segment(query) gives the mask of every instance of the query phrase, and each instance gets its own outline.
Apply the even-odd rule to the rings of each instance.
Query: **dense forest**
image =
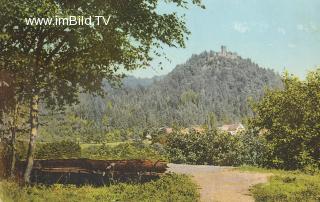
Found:
[[[98,123],[106,119],[109,125],[115,128],[132,128],[138,126],[142,128],[151,127],[159,127],[170,126],[174,123],[180,126],[186,127],[193,125],[204,124],[214,117],[219,123],[234,122],[239,122],[245,117],[251,114],[248,104],[248,100],[250,97],[254,99],[261,97],[265,87],[274,88],[281,86],[281,77],[271,70],[262,68],[248,59],[242,59],[241,57],[233,58],[217,56],[215,52],[211,51],[192,56],[185,64],[178,65],[172,72],[163,77],[156,77],[152,79],[137,79],[133,77],[127,77],[122,88],[116,88],[106,87],[107,96],[103,99],[84,95],[81,100],[81,102],[75,110],[82,118],[89,119],[93,119]]]

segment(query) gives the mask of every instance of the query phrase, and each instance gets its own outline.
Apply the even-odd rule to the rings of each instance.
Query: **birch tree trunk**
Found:
[[[13,178],[15,173],[16,157],[16,134],[18,126],[19,115],[19,111],[20,107],[18,101],[15,105],[14,109],[13,114],[12,113],[13,118],[10,131],[11,131],[11,154],[10,171],[10,177]]]
[[[11,154],[10,171],[10,177],[13,178],[14,176],[15,167],[16,161],[16,147],[15,143],[16,139],[16,129],[14,126],[11,130],[12,139],[11,140]]]
[[[33,166],[34,157],[35,149],[35,145],[36,139],[38,132],[38,125],[39,101],[39,97],[38,95],[34,95],[32,98],[30,105],[30,123],[31,129],[30,138],[27,156],[27,163],[26,168],[24,174],[24,180],[25,184],[29,184],[30,182],[30,177]]]

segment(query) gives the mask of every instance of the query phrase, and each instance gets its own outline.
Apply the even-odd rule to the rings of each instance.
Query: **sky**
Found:
[[[177,64],[182,64],[193,54],[198,54],[206,50],[220,51],[220,45],[226,45],[229,50],[236,53],[245,58],[250,58],[262,67],[270,68],[281,74],[285,69],[303,79],[307,72],[320,66],[320,0],[204,0],[205,10],[192,6],[187,10],[178,10],[179,14],[186,14],[186,20],[187,26],[192,34],[186,43],[186,49],[164,48],[170,60],[170,63],[163,58],[156,58],[150,67],[145,69],[132,71],[130,74],[140,78],[151,77],[158,75],[164,75],[172,71]],[[171,6],[165,6],[161,9],[165,11],[173,10]],[[156,64],[163,61],[163,70]]]

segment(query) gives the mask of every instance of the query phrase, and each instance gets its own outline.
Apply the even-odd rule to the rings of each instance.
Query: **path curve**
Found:
[[[270,174],[260,173],[242,172],[230,167],[209,166],[203,165],[189,165],[173,164],[169,164],[168,172],[191,175],[193,179],[198,185],[200,189],[200,200],[204,202],[251,202],[255,199],[250,195],[249,188],[256,184],[262,183],[266,183]]]

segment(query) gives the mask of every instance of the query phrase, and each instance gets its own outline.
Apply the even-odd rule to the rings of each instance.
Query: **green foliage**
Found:
[[[240,156],[241,150],[241,144],[239,140],[239,137],[230,135],[230,134],[219,132],[215,130],[211,130],[204,133],[199,133],[192,131],[189,133],[183,134],[179,132],[175,132],[168,136],[166,148],[171,161],[177,163],[204,164],[218,165],[225,166],[235,166],[241,164],[241,160]]]
[[[16,155],[17,159],[22,160],[23,160],[27,157],[26,156],[28,150],[28,146],[27,142],[18,140],[15,144]],[[9,157],[11,152],[10,153],[11,147],[11,146],[7,139],[0,144],[0,150],[3,155],[4,150],[5,151],[5,155]]]
[[[199,100],[199,95],[195,92],[192,90],[188,90],[184,92],[181,95],[180,99],[182,104],[184,105],[188,105],[188,103],[198,104]]]
[[[36,151],[36,158],[39,159],[56,159],[73,158],[77,158],[81,157],[81,148],[79,144],[71,141],[62,141],[60,142],[54,142],[50,143],[40,144],[38,149]]]
[[[210,129],[210,130],[218,127],[217,123],[217,119],[214,113],[212,112],[208,114],[208,116],[206,126],[207,124],[208,129]]]
[[[311,165],[315,167],[320,167],[320,92],[320,69],[309,73],[306,80],[302,81],[295,77],[285,74],[283,80],[284,86],[284,90],[271,90],[267,91],[263,99],[259,102],[254,104],[255,117],[251,121],[251,126],[259,131],[263,131],[263,135],[267,141],[268,151],[267,162],[266,166],[287,169],[302,169],[306,166]]]
[[[27,96],[37,95],[49,105],[53,106],[57,105],[61,106],[67,103],[74,103],[78,96],[79,86],[83,91],[98,92],[102,90],[102,81],[106,79],[112,82],[117,81],[122,77],[120,67],[131,70],[148,66],[154,56],[164,55],[159,51],[165,45],[172,47],[184,47],[186,38],[189,33],[183,18],[175,13],[161,13],[157,8],[160,1],[151,1],[145,0],[141,1],[129,0],[124,3],[114,0],[103,2],[97,0],[61,1],[43,1],[31,0],[27,3],[22,0],[13,1],[3,0],[0,6],[0,24],[1,36],[6,36],[0,38],[0,71],[4,70],[13,75],[16,80],[15,87],[19,89],[20,95]],[[42,25],[27,25],[25,18],[48,18],[65,17],[70,16],[111,16],[110,22],[107,26],[103,25],[89,26],[74,26],[62,25],[58,26]],[[176,7],[185,8],[192,3],[201,6],[201,0],[188,1],[178,0],[172,0],[165,3],[175,3]]]
[[[42,117],[43,122],[46,122],[47,124],[40,128],[41,137],[39,137],[39,140],[48,141],[60,141],[64,140],[75,141],[75,140],[88,143],[100,143],[105,141],[104,132],[103,130],[99,130],[99,128],[93,120],[83,119],[73,113],[72,108],[67,110],[62,114],[52,114],[48,113],[46,116]]]
[[[6,72],[14,78],[14,87],[13,92],[30,104],[30,142],[28,152],[28,161],[24,177],[26,182],[29,181],[32,165],[35,141],[38,134],[38,128],[39,102],[44,103],[47,107],[56,108],[63,108],[66,104],[70,105],[78,101],[80,91],[103,95],[103,81],[107,80],[111,83],[118,83],[123,76],[122,70],[132,70],[149,66],[154,56],[160,56],[159,50],[166,45],[170,47],[185,47],[185,41],[189,33],[184,19],[175,12],[163,13],[159,12],[158,6],[162,1],[154,1],[144,0],[140,1],[130,0],[123,2],[117,0],[101,1],[97,0],[57,1],[45,0],[41,1],[35,0],[26,1],[22,0],[13,1],[9,0],[2,0],[0,4],[0,72]],[[93,17],[98,15],[113,18],[108,25],[70,26],[66,23],[59,26],[55,25],[43,25],[35,24],[31,25],[25,22],[27,18],[49,19],[66,18],[73,16]],[[187,5],[194,4],[202,7],[201,0],[186,1],[182,0],[170,0],[162,3],[173,3],[180,8],[187,8]]]
[[[257,202],[268,202],[285,201],[296,202],[301,201],[316,202],[320,200],[320,175],[315,175],[315,176],[298,173],[282,172],[282,174],[278,174],[271,177],[269,183],[265,184],[256,185],[252,190],[253,195]]]
[[[16,151],[18,159],[23,160],[25,159],[27,154],[28,148],[28,143],[24,141],[17,141],[15,147],[16,147]]]
[[[71,202],[80,202],[95,201],[99,202],[122,201],[139,202],[143,201],[147,202],[151,201],[176,202],[182,201],[187,202],[194,202],[199,200],[199,196],[197,187],[188,177],[183,175],[167,174],[158,180],[143,184],[118,184],[107,187],[95,188],[87,186],[81,187],[56,185],[49,187],[40,186],[30,187],[20,187],[16,184],[8,182],[0,182],[0,198],[7,202],[20,201],[30,202],[33,201],[61,202],[67,200]]]
[[[100,122],[99,120],[89,118],[85,118],[83,114],[87,112],[88,107],[80,106],[74,105],[76,106],[69,107],[62,113],[52,113],[53,111],[48,111],[45,116],[41,116],[41,121],[46,123],[39,129],[41,136],[39,137],[39,141],[45,141],[43,142],[52,141],[60,141],[64,140],[75,141],[75,140],[83,143],[100,144],[106,142],[120,142],[127,141],[142,140],[142,132],[138,131],[134,131],[130,128],[122,129],[113,129],[109,127],[105,121]],[[103,113],[97,110],[89,117],[93,117],[97,115]],[[94,104],[95,107],[97,104]]]
[[[100,122],[104,121],[110,128],[121,129],[132,128],[142,130],[148,128],[172,127],[174,123],[184,127],[189,127],[193,125],[212,124],[215,122],[216,125],[238,122],[245,116],[252,115],[252,111],[248,104],[248,97],[261,98],[265,87],[276,88],[281,86],[281,77],[270,70],[261,68],[247,59],[238,58],[233,60],[221,57],[214,57],[214,52],[204,52],[198,55],[194,55],[182,65],[178,65],[171,73],[162,77],[158,77],[148,80],[129,77],[123,80],[123,88],[113,88],[108,84],[105,90],[107,94],[106,98],[87,96],[80,97],[80,106],[73,111],[88,119],[94,118],[95,122]],[[107,107],[111,101],[113,107]],[[210,64],[208,58],[212,59]]]
[[[118,160],[129,159],[139,159],[162,160],[166,160],[166,157],[164,156],[164,152],[159,148],[147,144],[141,143],[122,143],[115,146],[112,146],[104,144],[100,146],[91,146],[82,150],[82,157],[84,157],[94,159]]]
[[[257,202],[271,202],[290,201],[294,202],[303,201],[314,202],[319,201],[320,197],[320,175],[319,171],[312,174],[307,173],[299,171],[288,171],[276,169],[270,169],[248,166],[243,166],[237,169],[239,170],[248,172],[261,173],[267,173],[271,175],[269,182],[265,184],[259,184],[254,186],[251,190]]]
[[[269,152],[267,142],[264,136],[260,135],[259,135],[257,131],[248,129],[244,131],[239,134],[237,134],[238,136],[239,144],[241,144],[241,152],[239,152],[239,158],[241,162],[242,165],[261,166],[266,166],[267,164],[267,160]]]

